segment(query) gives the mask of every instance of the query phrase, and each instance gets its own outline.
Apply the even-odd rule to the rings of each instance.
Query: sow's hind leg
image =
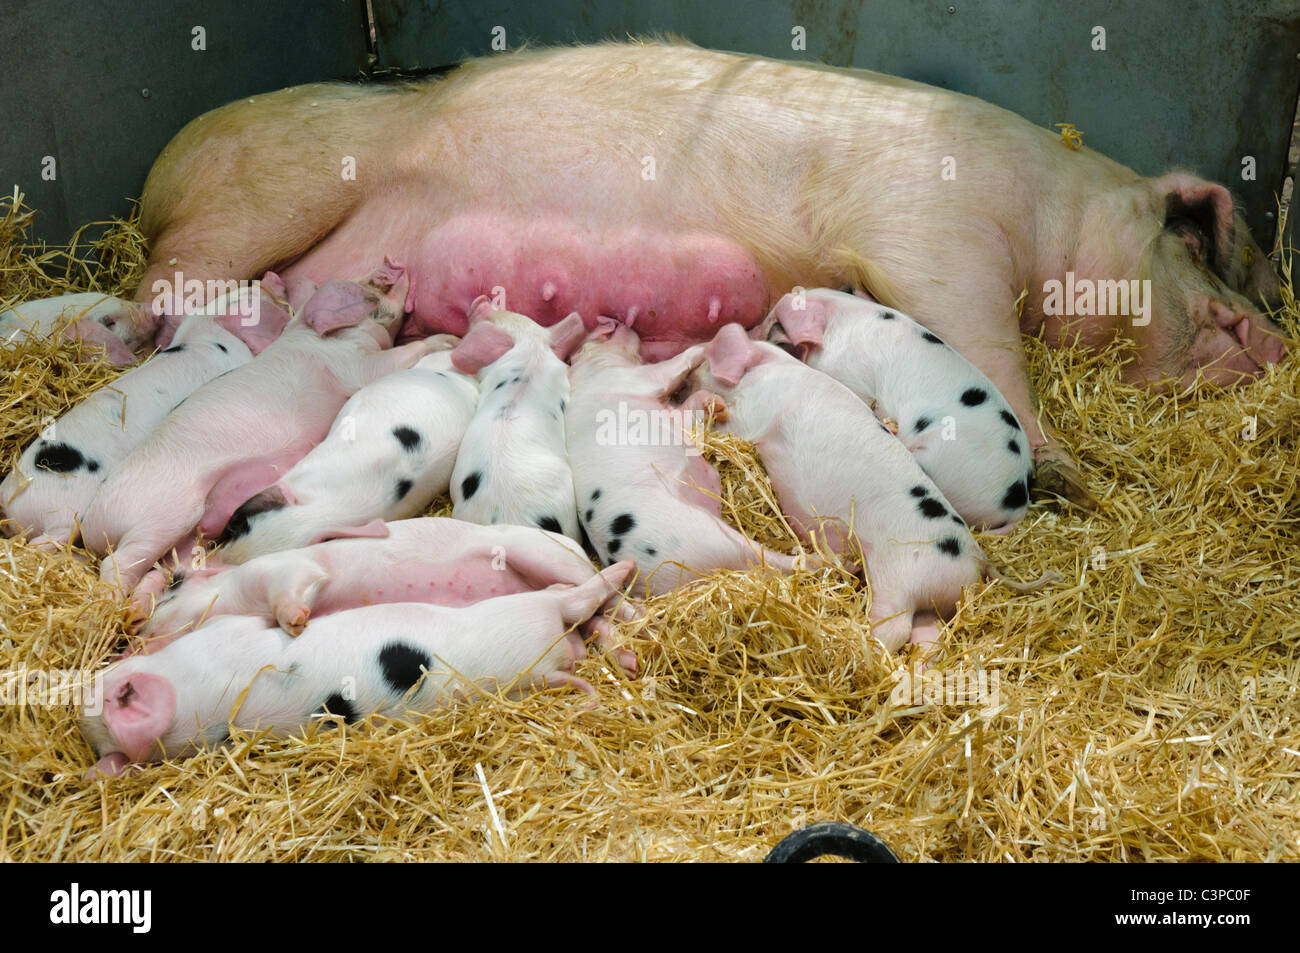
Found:
[[[159,293],[154,282],[173,284],[177,271],[185,281],[250,280],[305,253],[347,217],[365,197],[365,182],[346,180],[341,173],[343,156],[354,156],[359,168],[379,168],[383,140],[369,90],[314,84],[241,99],[192,121],[170,142],[151,168],[141,199],[141,228],[151,245],[150,264],[134,298],[147,301]],[[316,121],[309,149],[302,142],[303,117],[310,115]]]

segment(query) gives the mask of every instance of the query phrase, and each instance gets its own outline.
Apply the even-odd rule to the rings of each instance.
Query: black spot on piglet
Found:
[[[922,335],[923,339],[924,340],[930,343],[942,345],[944,344],[943,340],[929,331],[925,331]]]
[[[161,353],[167,354],[184,352],[185,348],[185,344],[178,344],[167,348],[161,351]]]
[[[892,320],[896,318],[896,314],[894,312],[887,310],[883,310],[877,313],[880,319],[887,320]]]
[[[980,388],[969,388],[961,394],[961,401],[964,405],[973,407],[982,404],[987,398],[987,392]]]
[[[220,542],[227,542],[242,537],[250,531],[252,520],[258,515],[283,508],[288,504],[283,492],[279,488],[272,486],[256,494],[239,507],[232,515],[219,539]]]
[[[65,443],[54,443],[46,445],[40,449],[35,459],[35,466],[41,469],[63,473],[72,472],[80,468],[86,461],[80,451]]]
[[[928,417],[922,417],[917,419],[914,428],[915,432],[919,433],[925,430],[932,422]]]
[[[615,537],[608,545],[608,551],[611,557],[617,554],[621,547],[622,541],[621,537]]]
[[[354,706],[343,697],[341,693],[335,692],[325,700],[320,710],[320,714],[340,716],[349,724],[356,722],[359,716]]]
[[[947,509],[941,501],[927,497],[920,500],[917,507],[925,518],[934,519],[947,515]]]
[[[1016,455],[1021,455],[1021,450],[1020,445],[1016,439],[1012,438],[1007,445],[1010,452]]]
[[[378,658],[384,677],[395,692],[403,694],[416,684],[422,675],[422,668],[427,669],[431,667],[431,658],[425,651],[406,644],[394,642],[386,645],[380,650]]]
[[[399,501],[403,499],[411,489],[413,485],[412,481],[408,479],[403,479],[398,482],[395,489],[395,499]]]
[[[214,346],[219,349],[223,353],[228,353],[228,350],[225,345],[219,342],[214,342]]]
[[[594,489],[590,496],[591,501],[594,502],[600,498],[601,494],[601,489]]]
[[[636,525],[635,519],[632,514],[626,513],[617,516],[612,522],[610,528],[610,534],[617,536],[621,536],[631,531]]]
[[[1028,492],[1026,483],[1023,481],[1017,481],[1008,488],[1001,502],[1003,509],[1013,510],[1025,505],[1028,499]]]
[[[915,485],[910,490],[911,495],[918,498],[925,498],[928,494],[927,488],[922,485]]]
[[[553,516],[548,515],[538,520],[537,525],[542,529],[557,533],[562,533],[562,528],[558,519]]]
[[[419,444],[421,440],[420,434],[412,428],[404,425],[394,428],[393,434],[403,447],[406,450],[410,451],[415,449]]]
[[[1001,418],[1010,426],[1018,430],[1021,428],[1016,417],[1012,413],[1005,409],[999,411]]]
[[[945,537],[935,544],[937,549],[945,554],[955,558],[959,557],[961,552],[960,543],[956,537]]]
[[[176,570],[166,587],[166,591],[171,592],[178,588],[183,582],[186,576],[181,572]]]
[[[481,474],[476,471],[467,476],[462,482],[461,491],[463,500],[468,500],[474,495],[479,487],[481,480]]]

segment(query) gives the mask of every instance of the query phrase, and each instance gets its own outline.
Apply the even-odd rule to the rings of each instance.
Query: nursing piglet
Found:
[[[771,344],[752,341],[740,325],[726,325],[705,348],[707,362],[691,376],[691,384],[726,400],[728,430],[754,443],[792,527],[805,539],[815,532],[834,551],[861,552],[874,597],[869,615],[875,636],[892,652],[908,641],[933,642],[938,636],[934,613],[950,616],[964,586],[980,581],[988,563],[968,529],[906,449],[849,389]]]
[[[135,363],[136,357],[133,352],[151,342],[161,320],[146,303],[132,302],[95,292],[63,295],[24,303],[0,313],[0,347],[12,347],[25,333],[39,338],[49,336],[58,321],[66,315],[68,320],[63,329],[63,335],[103,347],[110,363],[122,365]]]
[[[83,717],[80,728],[100,760],[96,766],[103,773],[118,774],[128,763],[174,757],[226,739],[230,725],[282,737],[306,728],[312,716],[333,715],[351,723],[373,712],[389,717],[432,710],[461,696],[505,690],[515,697],[534,687],[572,687],[594,695],[594,688],[573,673],[574,663],[586,653],[581,639],[572,629],[589,619],[630,574],[633,564],[624,561],[577,586],[508,595],[459,608],[412,603],[395,603],[348,610],[312,621],[300,639],[259,618],[224,615],[154,654],[130,656],[99,676],[103,702],[103,714]]]
[[[291,635],[300,634],[309,619],[352,608],[388,602],[421,602],[460,607],[501,595],[547,588],[556,584],[579,585],[597,573],[579,544],[560,534],[512,524],[484,526],[454,519],[429,517],[389,522],[382,538],[339,539],[257,557],[230,569],[210,564],[204,570],[180,570],[141,629],[148,651],[155,651],[206,618],[222,615],[246,615],[276,622]],[[615,652],[615,661],[627,671],[635,671],[636,659],[631,652]],[[601,645],[607,647],[611,633],[599,618],[592,627]],[[618,606],[620,618],[635,615],[630,605]]]
[[[565,414],[567,442],[582,523],[597,553],[607,564],[619,559],[634,559],[640,571],[637,587],[659,594],[719,569],[745,569],[764,564],[787,573],[796,567],[797,559],[765,549],[723,521],[720,516],[720,481],[716,471],[689,442],[685,433],[693,407],[683,411],[670,409],[666,401],[703,357],[703,345],[698,345],[669,360],[651,365],[640,364],[638,335],[624,326],[607,326],[587,341],[575,356],[571,370],[572,396]]]
[[[340,536],[383,534],[383,522],[418,516],[436,497],[447,492],[461,442],[479,399],[477,381],[452,367],[450,349],[459,339],[446,335],[426,340],[426,346],[444,348],[419,360],[414,367],[384,377],[362,388],[346,402],[324,440],[275,483],[250,498],[235,511],[225,529],[220,557],[224,563],[239,563],[267,553],[296,548]]]
[[[58,420],[22,454],[15,469],[0,484],[0,507],[17,530],[34,535],[33,545],[74,542],[79,534],[76,523],[103,482],[176,406],[205,383],[251,361],[250,347],[227,327],[239,333],[238,319],[219,319],[204,315],[193,315],[182,324],[173,345],[95,392]]]
[[[581,317],[574,312],[551,328],[543,328],[525,316],[493,309],[484,295],[470,308],[470,328],[452,355],[452,363],[463,372],[478,374],[480,386],[479,406],[464,436],[452,476],[453,517],[482,524],[505,523],[532,525],[579,539],[579,530],[572,477],[565,447],[564,412],[569,395],[568,370],[563,360],[586,333]]]
[[[808,365],[831,376],[869,404],[879,417],[897,422],[897,435],[958,514],[974,528],[1008,529],[1025,515],[1032,469],[1028,440],[1011,408],[988,378],[935,334],[900,312],[855,295],[825,288],[784,295],[762,325],[758,335],[774,343],[789,343]]]
[[[323,337],[305,322],[313,309],[310,301],[283,334],[248,364],[206,384],[175,410],[102,485],[82,521],[83,541],[94,553],[114,549],[101,563],[101,577],[131,590],[155,560],[196,526],[207,537],[217,536],[239,504],[280,477],[322,439],[347,398],[372,380],[413,365],[427,350],[422,341],[389,351],[392,327],[399,322],[406,288],[386,280],[381,285],[331,281],[334,293],[352,295],[360,323]],[[383,324],[364,316],[372,313],[381,291],[391,291]]]

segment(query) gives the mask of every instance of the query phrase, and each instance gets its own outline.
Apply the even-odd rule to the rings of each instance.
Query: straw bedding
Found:
[[[731,572],[650,602],[645,619],[619,628],[643,661],[643,677],[627,680],[597,656],[579,668],[601,691],[594,710],[579,695],[549,692],[516,703],[492,698],[405,723],[321,724],[281,743],[238,734],[229,745],[115,780],[82,780],[93,755],[79,737],[72,706],[0,706],[0,858],[16,860],[757,860],[794,827],[820,819],[844,819],[877,832],[907,861],[1300,860],[1300,363],[1291,358],[1248,387],[1157,396],[1117,381],[1124,352],[1054,352],[1027,342],[1044,412],[1063,432],[1101,506],[1092,514],[1038,501],[1013,535],[980,539],[1005,574],[1025,580],[1053,568],[1067,579],[1027,595],[992,584],[969,591],[928,672],[905,698],[863,621],[870,594],[829,569],[783,576]],[[36,553],[19,541],[0,541],[0,670],[95,668],[122,639],[122,610],[112,594],[73,556]],[[141,274],[146,252],[132,223],[110,223],[102,239],[52,251],[25,245],[26,210],[13,200],[0,208],[0,297],[7,302],[77,290],[125,291]],[[75,345],[34,342],[0,358],[0,473],[44,425],[115,372],[76,360]],[[724,472],[724,513],[756,537],[787,551],[791,541],[749,449],[733,439],[713,438],[710,451]],[[996,693],[938,693],[935,685],[971,686],[977,676]],[[1294,337],[1300,312],[1290,294],[1280,321]]]

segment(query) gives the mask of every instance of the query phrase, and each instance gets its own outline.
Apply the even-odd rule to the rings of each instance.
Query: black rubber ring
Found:
[[[794,832],[782,839],[765,858],[764,863],[801,863],[829,854],[867,863],[901,863],[900,859],[886,843],[867,830],[843,822],[819,822]]]

